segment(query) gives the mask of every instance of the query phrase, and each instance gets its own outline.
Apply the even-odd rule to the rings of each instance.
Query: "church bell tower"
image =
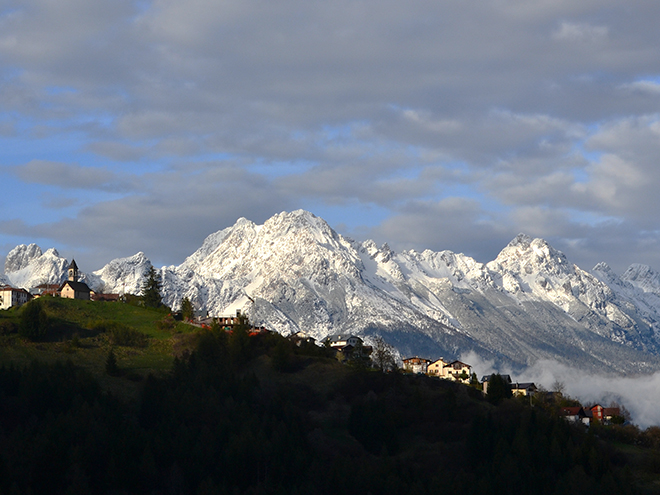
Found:
[[[78,267],[74,259],[72,261],[68,269],[68,280],[71,281],[76,282],[78,279]]]

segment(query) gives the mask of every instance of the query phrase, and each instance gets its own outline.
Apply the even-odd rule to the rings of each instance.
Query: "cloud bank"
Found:
[[[97,268],[111,258],[144,251],[158,264],[177,264],[200,245],[204,237],[244,216],[259,222],[284,209],[308,208],[347,234],[389,243],[393,248],[452,249],[488,262],[519,231],[545,238],[586,269],[603,260],[620,273],[633,261],[660,267],[660,240],[657,155],[660,150],[660,60],[657,56],[659,6],[646,0],[559,2],[413,0],[314,2],[285,0],[274,5],[258,0],[177,3],[171,0],[61,0],[5,0],[0,10],[0,205],[6,213],[0,223],[0,247],[38,240],[56,246]]]
[[[547,390],[553,390],[553,385],[558,383],[564,386],[564,394],[579,400],[584,406],[598,403],[606,407],[613,403],[623,405],[630,413],[632,422],[642,428],[660,425],[660,413],[656,405],[660,402],[660,373],[638,376],[621,376],[601,374],[590,374],[554,361],[540,360],[523,371],[513,371],[505,368],[499,369],[493,361],[485,360],[472,352],[460,358],[472,365],[479,378],[494,373],[510,374],[513,381],[524,382],[534,382],[537,386],[541,385]]]

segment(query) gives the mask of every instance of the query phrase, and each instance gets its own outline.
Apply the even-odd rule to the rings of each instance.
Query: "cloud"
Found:
[[[620,89],[631,92],[637,92],[651,95],[655,96],[660,95],[660,84],[656,81],[648,80],[635,81],[637,82],[623,84],[619,86]]]
[[[291,207],[288,200],[271,191],[269,183],[257,174],[250,174],[235,166],[216,164],[215,167],[197,172],[191,176],[176,171],[165,175],[158,174],[147,177],[144,191],[108,201],[104,201],[83,207],[75,217],[66,217],[58,221],[28,225],[18,220],[0,222],[0,232],[17,236],[51,239],[58,244],[61,253],[75,252],[76,258],[89,265],[89,271],[99,269],[112,259],[132,255],[139,251],[145,252],[155,264],[179,264],[202,244],[204,238],[213,232],[234,224],[242,215],[258,222],[263,222],[275,213]]]
[[[577,23],[564,21],[553,34],[553,38],[557,40],[573,42],[596,42],[605,39],[608,35],[609,29],[605,26],[596,26],[586,23]]]
[[[25,164],[9,168],[10,172],[23,181],[29,183],[35,183],[55,186],[66,189],[95,189],[114,192],[125,192],[137,188],[137,179],[125,175],[121,177],[107,169],[86,167],[72,164],[40,160],[33,160]]]
[[[321,210],[342,209],[361,230],[393,245],[462,251],[487,260],[521,230],[552,239],[582,263],[607,260],[618,266],[634,261],[655,263],[657,196],[658,117],[660,107],[654,75],[660,74],[656,47],[660,41],[656,23],[660,8],[651,2],[632,0],[625,5],[597,2],[430,1],[305,2],[285,0],[274,6],[257,0],[210,2],[99,0],[92,4],[77,0],[7,0],[0,15],[0,137],[5,165],[16,166],[23,198],[51,194],[39,212],[34,205],[16,216],[27,226],[42,225],[36,234],[58,236],[46,220],[68,232],[126,232],[106,244],[123,251],[148,249],[137,245],[139,227],[145,225],[160,259],[175,260],[191,248],[191,241],[244,215],[260,221],[273,212],[313,204]],[[228,190],[231,207],[212,196],[199,181],[240,187],[243,195]],[[189,238],[165,238],[150,228],[190,230]],[[183,203],[203,198],[219,215]],[[137,232],[133,235],[111,213],[120,211]],[[98,252],[92,234],[77,241]],[[2,190],[6,202],[15,199],[13,190]]]
[[[643,428],[650,426],[660,425],[660,413],[656,407],[660,397],[660,373],[641,376],[624,376],[604,374],[593,374],[550,360],[540,360],[528,368],[516,371],[498,366],[494,361],[485,359],[472,351],[461,357],[462,361],[469,363],[479,379],[494,373],[509,374],[514,382],[532,382],[546,390],[552,390],[556,383],[564,386],[564,394],[577,399],[585,406],[598,403],[606,407],[613,403],[621,404],[631,413],[632,422]]]

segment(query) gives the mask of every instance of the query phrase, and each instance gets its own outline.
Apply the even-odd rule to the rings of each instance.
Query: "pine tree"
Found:
[[[159,274],[152,265],[147,273],[147,278],[142,287],[142,292],[141,296],[145,306],[155,308],[162,306],[162,300],[160,291],[162,286],[162,282],[160,274]]]
[[[192,320],[194,315],[194,309],[192,303],[188,297],[183,297],[181,304],[181,315],[184,320]]]
[[[105,367],[106,373],[111,376],[120,376],[121,372],[118,366],[115,354],[114,353],[114,348],[111,348],[109,352],[108,356],[106,360]]]

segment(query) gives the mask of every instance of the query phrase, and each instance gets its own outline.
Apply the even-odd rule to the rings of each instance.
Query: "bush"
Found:
[[[12,321],[8,320],[4,320],[6,321],[0,321],[0,335],[7,335],[15,333],[18,331],[18,325]]]
[[[105,321],[94,324],[93,329],[108,334],[111,344],[120,346],[141,347],[145,346],[147,343],[147,336],[141,332],[131,327],[117,322],[108,321]]]
[[[157,328],[161,331],[173,331],[176,325],[176,322],[172,315],[170,314],[164,318],[156,323]]]
[[[23,306],[21,313],[21,320],[19,328],[19,333],[21,336],[30,340],[39,340],[44,338],[48,332],[49,326],[49,320],[45,311],[39,301],[31,301]]]

